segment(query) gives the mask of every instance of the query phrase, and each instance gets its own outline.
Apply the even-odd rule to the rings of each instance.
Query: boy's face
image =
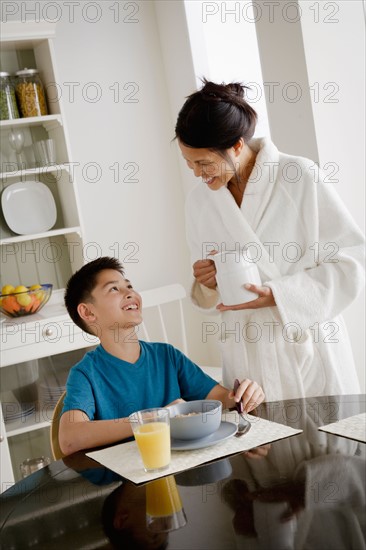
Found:
[[[142,321],[142,303],[140,295],[134,290],[131,283],[127,280],[117,271],[110,269],[101,271],[97,278],[97,283],[92,293],[93,301],[87,304],[91,314],[89,322],[96,325],[100,328],[118,329],[129,328],[139,325]]]

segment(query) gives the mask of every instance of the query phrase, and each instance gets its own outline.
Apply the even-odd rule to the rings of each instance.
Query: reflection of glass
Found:
[[[150,482],[146,487],[146,523],[149,530],[155,532],[167,532],[179,529],[187,523],[180,496],[176,484],[174,476],[169,476]]]
[[[50,458],[42,456],[43,457],[35,458],[31,459],[29,458],[25,460],[20,464],[20,468],[23,479],[24,478],[39,470],[43,468],[51,463]]]
[[[170,421],[169,410],[156,408],[154,409],[147,409],[131,414],[129,418],[133,431],[136,442],[144,464],[144,468],[146,472],[152,472],[166,469],[169,465],[171,456],[170,441]]]
[[[17,164],[19,169],[25,169],[26,165],[24,157],[22,151],[24,147],[25,138],[23,130],[18,129],[11,129],[9,136],[9,141],[10,145],[16,154]]]

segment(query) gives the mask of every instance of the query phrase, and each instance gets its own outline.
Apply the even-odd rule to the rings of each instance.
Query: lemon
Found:
[[[41,290],[35,293],[35,295],[36,299],[42,302],[44,298],[45,294],[43,290]]]
[[[2,287],[2,294],[6,294],[6,295],[14,293],[15,290],[13,285],[11,285],[7,284]]]
[[[24,293],[17,296],[16,295],[16,299],[18,303],[18,304],[24,307],[28,306],[32,301],[31,295]]]
[[[42,288],[43,287],[39,284],[35,284],[31,286],[30,285],[29,290],[37,290]]]
[[[22,285],[18,285],[17,288],[16,286],[13,292],[16,294],[21,293],[28,292],[28,288],[26,286]]]

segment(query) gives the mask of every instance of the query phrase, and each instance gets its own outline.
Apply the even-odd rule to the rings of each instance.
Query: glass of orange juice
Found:
[[[174,476],[168,476],[151,482],[146,485],[146,519],[147,529],[154,532],[166,532],[175,530],[184,526],[187,522],[185,514]]]
[[[145,472],[155,472],[163,470],[169,466],[171,457],[170,428],[170,419],[169,410],[162,408],[153,408],[139,411],[131,414],[129,418],[133,431],[134,435],[144,466]]]

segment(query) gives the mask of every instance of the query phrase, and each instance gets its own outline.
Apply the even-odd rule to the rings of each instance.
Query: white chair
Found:
[[[138,334],[139,338],[149,341],[162,341],[174,345],[189,357],[187,338],[183,306],[183,301],[186,297],[186,292],[184,288],[181,284],[172,284],[140,292],[142,298],[144,322],[140,325]],[[222,371],[221,367],[203,366],[199,365],[202,370],[218,382],[222,380]]]

